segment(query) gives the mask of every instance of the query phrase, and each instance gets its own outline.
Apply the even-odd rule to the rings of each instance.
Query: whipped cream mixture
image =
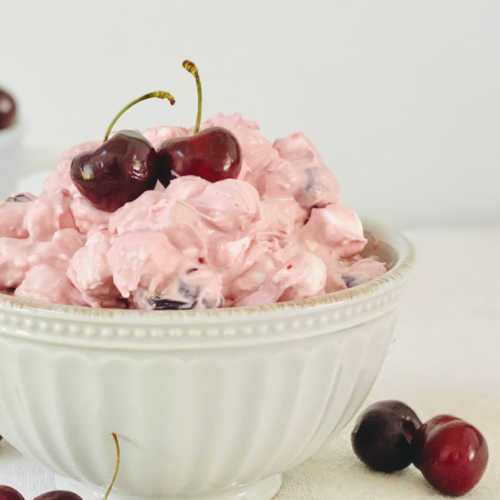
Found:
[[[222,126],[234,133],[242,148],[243,164],[239,178],[210,183],[198,177],[188,176],[174,179],[166,189],[159,185],[111,214],[92,207],[72,184],[69,172],[72,159],[76,154],[100,147],[100,142],[85,143],[71,148],[60,157],[56,172],[47,179],[41,197],[24,194],[0,203],[0,290],[16,296],[54,303],[110,308],[163,309],[191,309],[259,305],[310,297],[359,285],[386,273],[385,265],[374,258],[363,258],[359,255],[367,243],[360,220],[354,212],[340,203],[338,183],[311,142],[301,133],[295,133],[272,144],[260,134],[257,123],[244,120],[239,114],[227,116],[218,113],[201,127]],[[143,134],[156,149],[167,138],[192,135],[192,129],[164,126],[147,129]]]

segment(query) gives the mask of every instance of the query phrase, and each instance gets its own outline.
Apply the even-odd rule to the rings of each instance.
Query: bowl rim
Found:
[[[161,320],[166,323],[170,322],[199,321],[207,320],[214,321],[233,319],[242,316],[255,318],[272,313],[283,313],[287,314],[329,306],[354,303],[380,294],[398,285],[405,280],[413,267],[415,258],[414,248],[411,242],[400,232],[364,218],[363,225],[364,229],[372,232],[384,243],[390,246],[397,253],[397,262],[387,273],[362,285],[335,292],[314,297],[265,305],[213,309],[152,311],[124,309],[109,309],[70,305],[52,304],[39,301],[0,294],[0,310],[6,311],[11,310],[51,316],[55,316],[60,319],[91,321],[120,322],[125,323],[129,320],[136,324],[138,320],[147,318],[155,323]]]

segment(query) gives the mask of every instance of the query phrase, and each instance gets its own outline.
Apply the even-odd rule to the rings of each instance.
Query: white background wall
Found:
[[[491,224],[500,222],[500,1],[488,0],[254,0],[250,1],[220,0],[191,1],[149,0],[0,0],[0,83],[16,92],[28,130],[25,144],[37,153],[39,167],[73,144],[101,137],[116,112],[126,103],[148,91],[162,89],[174,94],[178,103],[172,108],[164,101],[142,103],[124,117],[120,127],[146,127],[161,124],[193,125],[196,109],[194,81],[180,66],[185,57],[195,61],[200,69],[204,91],[204,118],[214,113],[241,111],[244,117],[258,121],[264,134],[273,139],[301,129],[313,140],[342,185],[344,202],[360,213],[402,227],[429,225]]]

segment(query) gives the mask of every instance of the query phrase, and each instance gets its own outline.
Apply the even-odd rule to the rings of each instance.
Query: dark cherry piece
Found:
[[[64,490],[56,490],[54,491],[48,492],[38,496],[33,500],[83,500],[80,496],[72,492]]]
[[[153,306],[155,310],[189,310],[195,307],[196,303],[192,303],[177,301],[169,299],[162,299],[159,297],[155,296],[148,299],[148,302]]]
[[[164,141],[158,149],[158,178],[166,188],[170,181],[170,171],[177,176],[195,175],[208,181],[213,182],[230,178],[237,178],[241,169],[241,148],[235,136],[227,129],[220,127],[210,127],[192,136],[174,138]]]
[[[24,497],[16,490],[15,489],[8,486],[0,485],[0,500],[24,500]]]
[[[157,181],[156,170],[156,151],[152,146],[139,132],[124,130],[118,133],[93,152],[82,152],[74,158],[71,165],[71,179],[79,191],[92,205],[106,212],[113,212],[126,203],[134,200],[147,190],[154,189]]]
[[[354,451],[360,460],[373,469],[378,471],[391,472],[402,470],[410,465],[412,456],[410,443],[416,430],[420,427],[421,423],[415,412],[404,403],[397,401],[388,400],[375,403],[370,406],[359,416],[351,436],[351,440]]]
[[[473,426],[458,418],[446,415],[440,415],[428,421],[418,430],[412,443],[412,449],[415,463],[429,483],[440,492],[444,494],[457,496],[465,494],[474,488],[481,479],[486,469],[488,461],[488,446],[482,434]]]
[[[158,296],[153,296],[147,300],[153,306],[155,310],[188,310],[193,309],[196,307],[200,293],[200,286],[194,286],[181,282],[178,289],[179,294],[186,300],[184,301],[179,301],[166,298],[162,298]],[[196,271],[195,267],[186,274]]]
[[[11,126],[15,122],[16,114],[16,103],[12,96],[6,91],[0,88],[0,130],[6,129]]]
[[[37,199],[35,196],[29,193],[21,193],[14,196],[10,197],[5,200],[7,202],[11,202],[24,203],[33,201]]]

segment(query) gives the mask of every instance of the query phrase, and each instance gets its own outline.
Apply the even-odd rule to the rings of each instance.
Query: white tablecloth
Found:
[[[366,404],[382,399],[399,399],[412,406],[423,421],[439,413],[454,414],[477,426],[486,437],[490,452],[489,467],[481,483],[466,497],[471,500],[500,500],[500,227],[491,229],[416,231],[406,233],[417,247],[418,264],[390,352],[380,375]],[[372,472],[357,460],[350,447],[351,423],[328,447],[297,467],[285,474],[283,486],[275,500],[349,500],[426,499],[439,497],[413,466],[402,472],[390,475]],[[0,483],[18,488],[28,500],[54,487],[52,473],[23,456],[3,441],[0,445]]]

